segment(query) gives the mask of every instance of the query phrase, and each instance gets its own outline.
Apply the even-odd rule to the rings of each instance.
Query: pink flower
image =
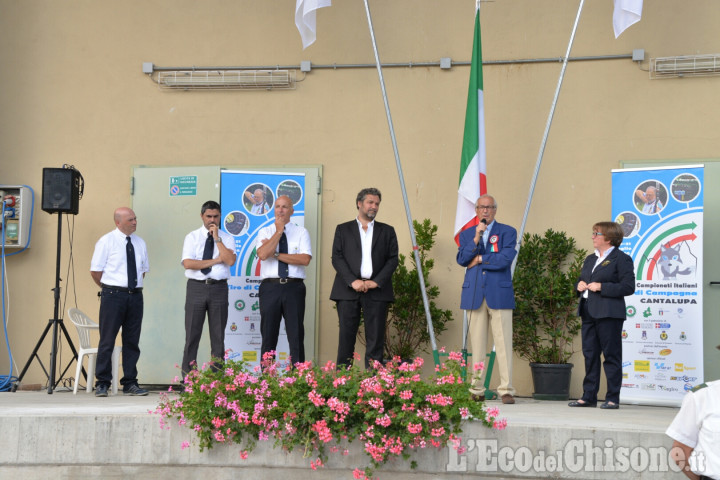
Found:
[[[484,362],[480,361],[482,362],[476,362],[473,366],[474,372],[478,373],[482,372],[485,368],[485,366]]]
[[[407,429],[410,433],[414,434],[418,434],[421,433],[422,429],[422,424],[420,423],[415,424],[411,423],[408,423]]]
[[[191,444],[187,441],[183,441],[181,445],[181,449],[183,450],[189,447],[190,445]]]
[[[489,420],[498,416],[500,412],[498,407],[489,407],[485,410],[487,417],[488,421]]]
[[[507,420],[504,418],[500,420],[495,420],[493,424],[493,428],[497,430],[503,430],[506,428],[507,424]]]
[[[404,390],[400,392],[400,398],[404,400],[408,400],[412,398],[413,394],[414,393],[410,390]]]
[[[240,457],[242,460],[246,460],[248,457],[248,451],[246,450],[240,452]]]

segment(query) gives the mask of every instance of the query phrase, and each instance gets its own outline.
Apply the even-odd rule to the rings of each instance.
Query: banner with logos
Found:
[[[237,260],[231,271],[229,283],[229,314],[225,337],[225,347],[230,359],[243,359],[251,365],[259,365],[261,358],[260,314],[258,293],[260,284],[260,262],[256,253],[256,241],[259,230],[274,223],[274,203],[279,196],[286,195],[292,199],[294,207],[293,223],[304,226],[305,204],[305,174],[226,170],[221,172],[221,199],[223,230],[235,238]],[[284,365],[290,355],[284,321],[282,321],[276,356],[278,363]]]
[[[703,165],[695,166],[616,170],[612,172],[612,218],[622,226],[625,237],[620,249],[633,257],[635,268],[636,293],[626,298],[627,318],[623,327],[623,382],[621,392],[621,402],[657,405],[680,405],[685,392],[703,381]]]

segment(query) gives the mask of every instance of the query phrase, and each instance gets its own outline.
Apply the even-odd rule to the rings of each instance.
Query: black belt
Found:
[[[200,280],[192,279],[188,279],[189,281],[198,283],[211,285],[218,284],[227,283],[227,279],[215,280],[217,279],[206,278],[208,279]]]
[[[267,278],[261,281],[261,283],[275,283],[284,284],[294,282],[303,282],[304,279],[300,278]]]
[[[110,286],[112,285],[101,284],[101,288],[108,289],[118,291],[126,293],[138,293],[142,292],[143,288],[139,287],[134,289],[130,289],[126,287]]]

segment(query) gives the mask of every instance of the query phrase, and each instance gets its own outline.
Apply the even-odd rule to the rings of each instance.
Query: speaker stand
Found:
[[[34,349],[18,378],[12,391],[15,391],[22,380],[33,360],[37,359],[40,365],[48,379],[48,394],[52,394],[54,389],[68,370],[73,361],[77,360],[77,352],[66,328],[63,319],[59,318],[60,290],[61,244],[62,220],[62,213],[58,213],[57,250],[56,267],[55,286],[53,290],[54,294],[54,317],[50,319]],[[57,352],[59,340],[59,330],[61,329],[73,353],[73,357],[60,375],[60,379],[56,380],[56,376]],[[51,328],[52,328],[52,338],[50,361],[50,369],[48,373],[38,354],[39,350]]]

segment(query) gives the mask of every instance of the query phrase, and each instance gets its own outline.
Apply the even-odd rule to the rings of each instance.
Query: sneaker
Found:
[[[139,387],[137,384],[133,384],[128,387],[123,388],[123,395],[138,396],[146,396],[148,395],[148,391]]]
[[[95,396],[98,397],[108,397],[108,386],[106,385],[99,385],[97,386],[96,387]]]

